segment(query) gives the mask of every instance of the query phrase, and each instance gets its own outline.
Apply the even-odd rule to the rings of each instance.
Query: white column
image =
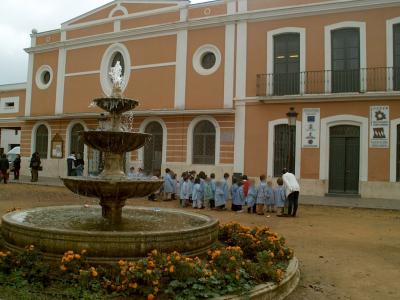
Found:
[[[27,82],[26,90],[25,105],[25,116],[30,116],[31,112],[31,105],[33,78],[33,73],[34,57],[34,53],[29,53],[28,69]],[[38,32],[34,29],[32,30],[31,39],[31,47],[35,47],[36,45],[36,34]]]
[[[235,24],[227,24],[225,30],[225,60],[224,83],[224,108],[232,108],[233,104],[234,82],[234,60],[235,48],[234,50],[235,44]]]
[[[237,43],[236,47],[237,51],[236,56],[236,99],[242,99],[246,97],[246,81],[247,59],[247,21],[237,23],[237,40],[236,38]]]
[[[55,114],[62,114],[63,112],[63,105],[64,87],[65,73],[66,53],[66,49],[64,48],[60,48],[59,51],[58,59],[57,76],[57,82],[56,97]]]
[[[245,102],[241,102],[237,101],[235,104],[235,125],[234,148],[234,173],[244,173],[244,157],[245,147],[244,143],[245,139],[245,116],[246,118]]]
[[[186,67],[187,57],[187,40],[188,34],[187,30],[182,30],[177,33],[176,61],[175,84],[175,109],[184,109],[185,107],[186,78],[186,71],[187,65]]]

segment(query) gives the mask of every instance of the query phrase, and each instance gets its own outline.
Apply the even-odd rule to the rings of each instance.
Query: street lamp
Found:
[[[288,163],[287,168],[289,172],[294,172],[291,167],[293,159],[292,155],[293,151],[292,147],[293,145],[292,141],[293,137],[292,130],[292,126],[296,126],[296,123],[298,114],[294,109],[293,107],[290,107],[290,109],[288,113],[286,113],[288,120],[288,144],[289,142],[288,149]]]

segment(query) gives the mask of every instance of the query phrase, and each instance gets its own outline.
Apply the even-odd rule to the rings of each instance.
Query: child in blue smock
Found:
[[[194,184],[192,194],[193,208],[204,208],[202,203],[203,195],[200,178],[198,177],[197,177],[194,182]]]
[[[266,204],[267,200],[267,188],[266,179],[265,175],[261,175],[260,178],[260,183],[257,190],[258,190],[257,196],[256,199],[256,211],[258,215],[264,215],[264,205]]]
[[[273,190],[272,181],[269,180],[267,183],[267,195],[266,193],[267,199],[266,197],[267,212],[275,212],[275,201],[274,194]]]
[[[285,190],[283,186],[283,181],[281,177],[280,176],[277,180],[277,182],[278,186],[274,188],[274,195],[276,206],[278,210],[278,216],[283,216],[285,215],[284,211],[287,204],[287,198],[286,200]]]
[[[253,212],[254,214],[256,211],[256,201],[258,193],[258,191],[255,185],[255,183],[254,179],[250,179],[249,182],[249,187],[246,199],[247,207],[247,212],[249,213]]]
[[[232,184],[230,192],[231,192],[232,205],[231,207],[232,211],[237,211],[241,210],[241,206],[239,209],[240,204],[238,200],[238,192],[239,186],[236,178],[233,178]]]
[[[225,208],[226,203],[225,190],[225,186],[226,184],[224,180],[220,180],[222,181],[216,181],[215,200],[215,208],[218,210],[224,210]]]

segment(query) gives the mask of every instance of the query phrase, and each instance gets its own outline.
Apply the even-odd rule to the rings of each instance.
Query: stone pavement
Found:
[[[400,194],[398,200],[392,199],[376,199],[366,198],[344,197],[320,196],[314,196],[302,195],[300,194],[299,204],[304,205],[311,205],[332,206],[339,207],[360,208],[373,209],[400,210]],[[10,178],[10,183],[19,183],[36,185],[53,186],[64,186],[60,178],[40,177],[38,182],[30,182],[30,176],[20,176],[20,180],[17,181]]]

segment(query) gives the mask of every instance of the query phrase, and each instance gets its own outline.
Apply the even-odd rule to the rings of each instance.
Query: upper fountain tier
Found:
[[[104,98],[98,98],[93,100],[93,103],[97,106],[110,113],[119,115],[125,112],[135,109],[139,104],[139,102],[135,100],[131,99],[124,98],[118,97],[106,97]]]

